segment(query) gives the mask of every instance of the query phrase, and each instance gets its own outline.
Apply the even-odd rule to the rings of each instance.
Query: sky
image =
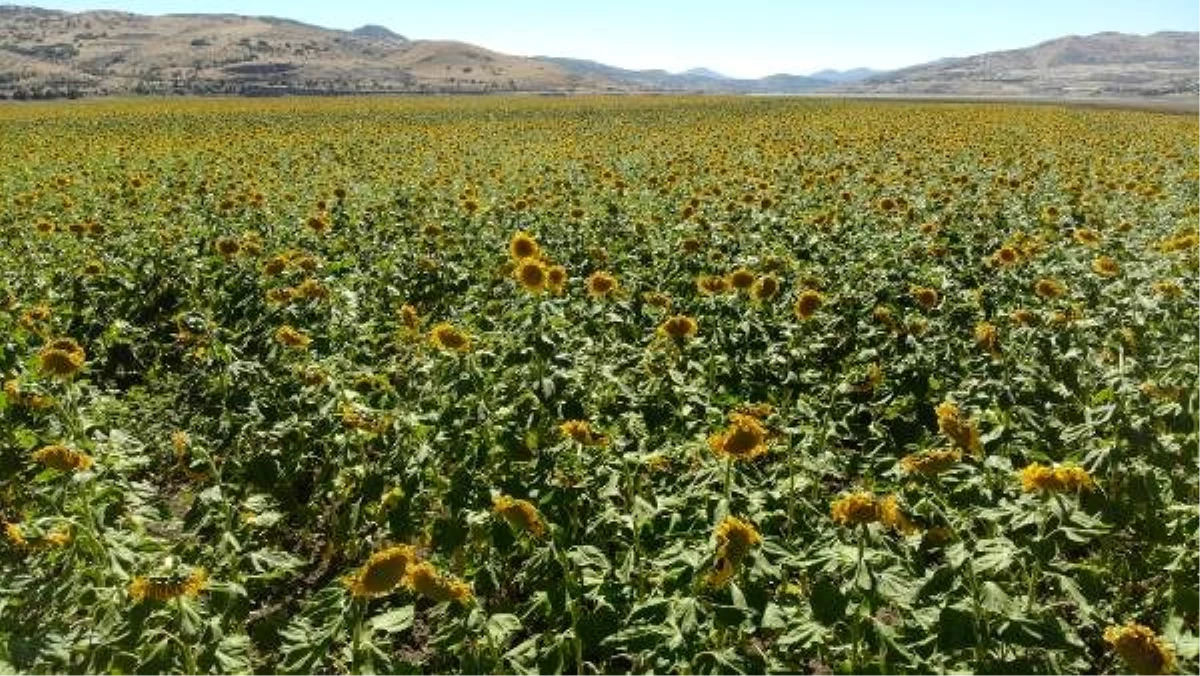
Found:
[[[189,13],[229,13],[280,16],[331,28],[350,29],[369,23],[382,25],[411,39],[455,39],[513,55],[569,56],[634,69],[661,68],[674,72],[703,66],[734,77],[760,77],[775,73],[808,74],[821,69],[866,67],[887,70],[949,57],[1025,47],[1056,37],[1111,31],[1146,34],[1162,30],[1200,31],[1200,4],[1195,0],[840,0],[825,2],[790,0],[432,0],[352,0],[313,2],[296,0],[14,0],[19,3],[72,11],[115,9],[144,14]]]

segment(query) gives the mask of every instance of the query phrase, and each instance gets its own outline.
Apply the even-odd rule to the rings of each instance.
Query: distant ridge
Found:
[[[1111,33],[1055,39],[1029,48],[947,59],[884,73],[868,69],[822,70],[809,76],[781,73],[758,79],[732,78],[703,66],[672,74],[662,69],[630,70],[578,58],[513,56],[452,40],[412,40],[384,26],[369,24],[350,31],[328,29],[288,19],[227,14],[182,14],[148,16],[110,10],[75,13],[3,4],[0,8],[0,98],[24,99],[137,94],[228,94],[491,93],[516,92],[609,93],[654,92],[729,94],[853,94],[1087,97],[1176,97],[1197,95],[1200,41],[1196,32],[1165,32],[1144,36]]]
[[[1200,34],[1193,32],[1160,32],[1145,36],[1106,32],[1087,36],[1069,36],[1047,41],[1028,48],[992,52],[961,58],[950,58],[876,75],[841,89],[846,93],[1070,97],[1140,97],[1195,96],[1200,89]]]

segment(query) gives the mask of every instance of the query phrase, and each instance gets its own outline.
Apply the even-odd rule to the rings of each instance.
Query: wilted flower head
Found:
[[[92,467],[93,459],[85,453],[60,445],[51,445],[43,447],[32,454],[32,459],[50,468],[64,472],[82,471]]]
[[[953,402],[944,402],[935,408],[940,432],[953,442],[956,447],[972,453],[978,453],[982,451],[982,446],[979,431],[974,421],[964,416],[958,407]]]
[[[928,450],[908,455],[901,459],[900,463],[902,468],[907,472],[929,476],[937,475],[951,468],[961,461],[962,453],[958,449],[948,448],[946,449]]]
[[[767,450],[767,430],[757,418],[740,413],[730,414],[731,424],[722,432],[711,436],[708,441],[710,447],[717,455],[727,457],[733,460],[751,460],[765,454]]]
[[[470,348],[470,337],[466,334],[448,323],[440,323],[431,330],[430,341],[435,347],[447,351],[467,352]]]
[[[499,495],[493,498],[493,512],[505,519],[513,529],[519,532],[528,532],[537,538],[545,533],[545,525],[535,506],[527,500],[513,498],[506,495]]]
[[[658,331],[663,335],[673,338],[678,339],[686,338],[694,336],[698,330],[698,325],[695,319],[685,315],[677,315],[668,319],[661,324]]]
[[[1054,492],[1073,492],[1082,490],[1087,491],[1092,490],[1095,486],[1094,482],[1089,473],[1081,467],[1071,464],[1064,464],[1056,467],[1044,466],[1035,461],[1023,469],[1020,474],[1023,490],[1027,492],[1040,491],[1049,493]]]
[[[1168,674],[1173,672],[1175,667],[1175,658],[1173,649],[1160,637],[1147,627],[1130,621],[1125,626],[1109,626],[1104,633],[1104,639],[1122,659],[1135,674]]]
[[[57,338],[48,343],[38,352],[39,368],[46,374],[62,377],[69,377],[81,369],[86,359],[86,354],[83,348],[72,338]]]
[[[136,604],[147,600],[161,602],[168,601],[183,596],[195,597],[202,591],[207,584],[207,572],[202,568],[195,568],[190,574],[182,578],[174,578],[137,576],[130,584],[128,589],[130,596]]]
[[[439,572],[430,562],[421,562],[409,566],[406,578],[406,584],[415,591],[437,602],[456,601],[464,604],[474,596],[469,584]]]
[[[415,549],[408,545],[399,545],[386,548],[371,555],[367,561],[355,574],[344,580],[353,595],[357,597],[368,597],[382,595],[390,592],[404,580],[409,567],[418,560]]]
[[[856,492],[844,496],[834,501],[831,505],[831,517],[838,524],[850,526],[878,521],[880,516],[880,508],[875,498],[871,493],[863,492]]]

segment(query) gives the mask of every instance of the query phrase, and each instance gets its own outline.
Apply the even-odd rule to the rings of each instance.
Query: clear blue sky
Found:
[[[844,69],[861,66],[890,69],[951,56],[1022,47],[1063,35],[1115,31],[1145,34],[1161,30],[1200,31],[1200,4],[1195,0],[839,0],[824,2],[777,0],[464,0],[352,0],[315,2],[268,0],[14,0],[19,3],[66,10],[115,9],[147,14],[217,12],[279,16],[333,28],[350,29],[366,23],[380,24],[413,39],[457,39],[510,54],[566,56],[591,59],[628,68],[663,68],[674,71],[703,66],[735,76],[756,77],[779,72],[805,74],[824,68]]]

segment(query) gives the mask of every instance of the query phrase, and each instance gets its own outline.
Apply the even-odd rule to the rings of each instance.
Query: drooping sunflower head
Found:
[[[763,540],[761,536],[752,525],[733,516],[726,516],[722,522],[716,527],[714,534],[717,544],[718,555],[723,556],[736,566],[744,560],[752,548]]]
[[[725,277],[708,275],[700,276],[696,281],[697,288],[703,295],[716,295],[724,293],[730,289],[729,281]]]
[[[793,309],[797,318],[801,320],[807,320],[812,318],[823,303],[823,296],[817,291],[813,289],[805,289],[798,297]]]
[[[602,298],[607,297],[616,291],[619,285],[618,280],[608,272],[598,271],[588,277],[587,282],[587,287],[590,295],[597,298]]]
[[[938,405],[935,409],[940,432],[953,442],[954,446],[972,453],[978,453],[982,451],[981,437],[975,422],[963,415],[957,405],[949,400]]]
[[[38,353],[38,361],[40,370],[46,374],[66,378],[76,373],[82,368],[86,359],[86,354],[83,348],[72,338],[57,338],[47,343]]]
[[[291,349],[300,350],[306,349],[311,344],[311,338],[302,332],[289,325],[283,325],[276,330],[274,337],[277,342]]]
[[[695,336],[698,331],[698,325],[695,319],[685,315],[676,315],[666,320],[660,325],[659,330],[661,334],[674,339],[682,339]]]
[[[1120,266],[1114,259],[1108,256],[1100,256],[1093,260],[1092,265],[1092,269],[1097,274],[1106,277],[1113,277],[1120,273]]]
[[[540,253],[540,248],[537,242],[531,234],[523,231],[518,231],[512,235],[509,244],[509,252],[512,258],[517,259],[535,259],[539,257]]]
[[[1020,477],[1023,490],[1027,492],[1039,491],[1045,493],[1089,491],[1095,487],[1094,481],[1090,475],[1084,468],[1068,463],[1053,467],[1034,462],[1024,468],[1020,473]]]
[[[913,297],[921,307],[927,310],[933,309],[938,304],[939,296],[937,290],[930,287],[915,286],[910,290]]]
[[[63,472],[73,472],[89,469],[93,463],[93,459],[88,454],[60,445],[49,445],[39,449],[32,454],[32,459],[50,468]]]
[[[501,494],[493,497],[493,511],[500,516],[516,531],[529,533],[536,537],[542,536],[545,531],[545,525],[535,506],[529,501]]]
[[[855,492],[837,499],[831,505],[831,515],[833,520],[840,525],[852,526],[858,524],[865,524],[880,520],[880,508],[874,496],[867,492]]]
[[[430,562],[425,561],[409,566],[405,582],[413,590],[437,602],[455,601],[461,603],[467,603],[473,596],[473,592],[467,583],[443,574]]]
[[[532,293],[539,294],[546,290],[548,282],[548,272],[545,266],[541,261],[531,258],[521,258],[514,271],[514,277],[523,288]]]
[[[994,324],[987,322],[981,322],[976,325],[974,331],[976,343],[983,349],[993,356],[999,355],[998,330]]]
[[[357,572],[344,580],[353,595],[362,598],[382,595],[390,592],[403,582],[410,566],[416,563],[418,559],[415,548],[409,545],[398,545],[373,553]]]
[[[757,279],[751,291],[751,296],[757,301],[765,301],[773,298],[779,293],[780,285],[778,278],[773,275],[765,275]]]
[[[944,449],[932,449],[908,455],[901,459],[900,463],[905,472],[912,474],[920,474],[926,476],[934,476],[950,469],[960,462],[962,457],[962,452],[954,448],[946,448]]]
[[[889,494],[877,502],[879,518],[880,523],[905,535],[917,532],[919,530],[916,524],[910,520],[901,508],[897,496],[893,494]]]
[[[1175,659],[1174,650],[1160,637],[1155,634],[1149,627],[1131,621],[1123,626],[1110,626],[1103,632],[1104,639],[1122,659],[1135,674],[1169,674],[1175,670]]]
[[[730,414],[731,423],[725,430],[709,438],[709,446],[717,455],[727,457],[733,460],[751,460],[767,453],[768,431],[756,417],[739,413]]]
[[[265,262],[262,269],[264,276],[272,277],[281,274],[286,270],[288,263],[288,259],[283,256],[274,256]]]
[[[566,436],[578,443],[585,446],[602,446],[607,444],[608,440],[606,436],[595,431],[591,427],[590,423],[586,420],[567,420],[559,426],[560,431]]]
[[[420,317],[416,308],[410,304],[405,304],[400,307],[399,314],[401,321],[405,327],[411,331],[416,331],[420,324]]]
[[[130,596],[135,603],[140,603],[147,600],[158,602],[165,602],[182,596],[195,597],[207,586],[208,575],[204,568],[195,568],[187,576],[137,576],[131,582],[128,589]]]
[[[1057,298],[1063,295],[1067,291],[1061,283],[1056,280],[1048,278],[1041,278],[1035,284],[1034,290],[1037,295],[1042,298],[1047,300]]]
[[[446,351],[466,352],[470,350],[471,341],[469,336],[449,323],[440,323],[431,330],[430,337],[431,343],[439,349]]]
[[[1078,228],[1072,233],[1072,237],[1076,243],[1088,246],[1095,246],[1101,241],[1101,237],[1099,233],[1094,230],[1086,228]]]

